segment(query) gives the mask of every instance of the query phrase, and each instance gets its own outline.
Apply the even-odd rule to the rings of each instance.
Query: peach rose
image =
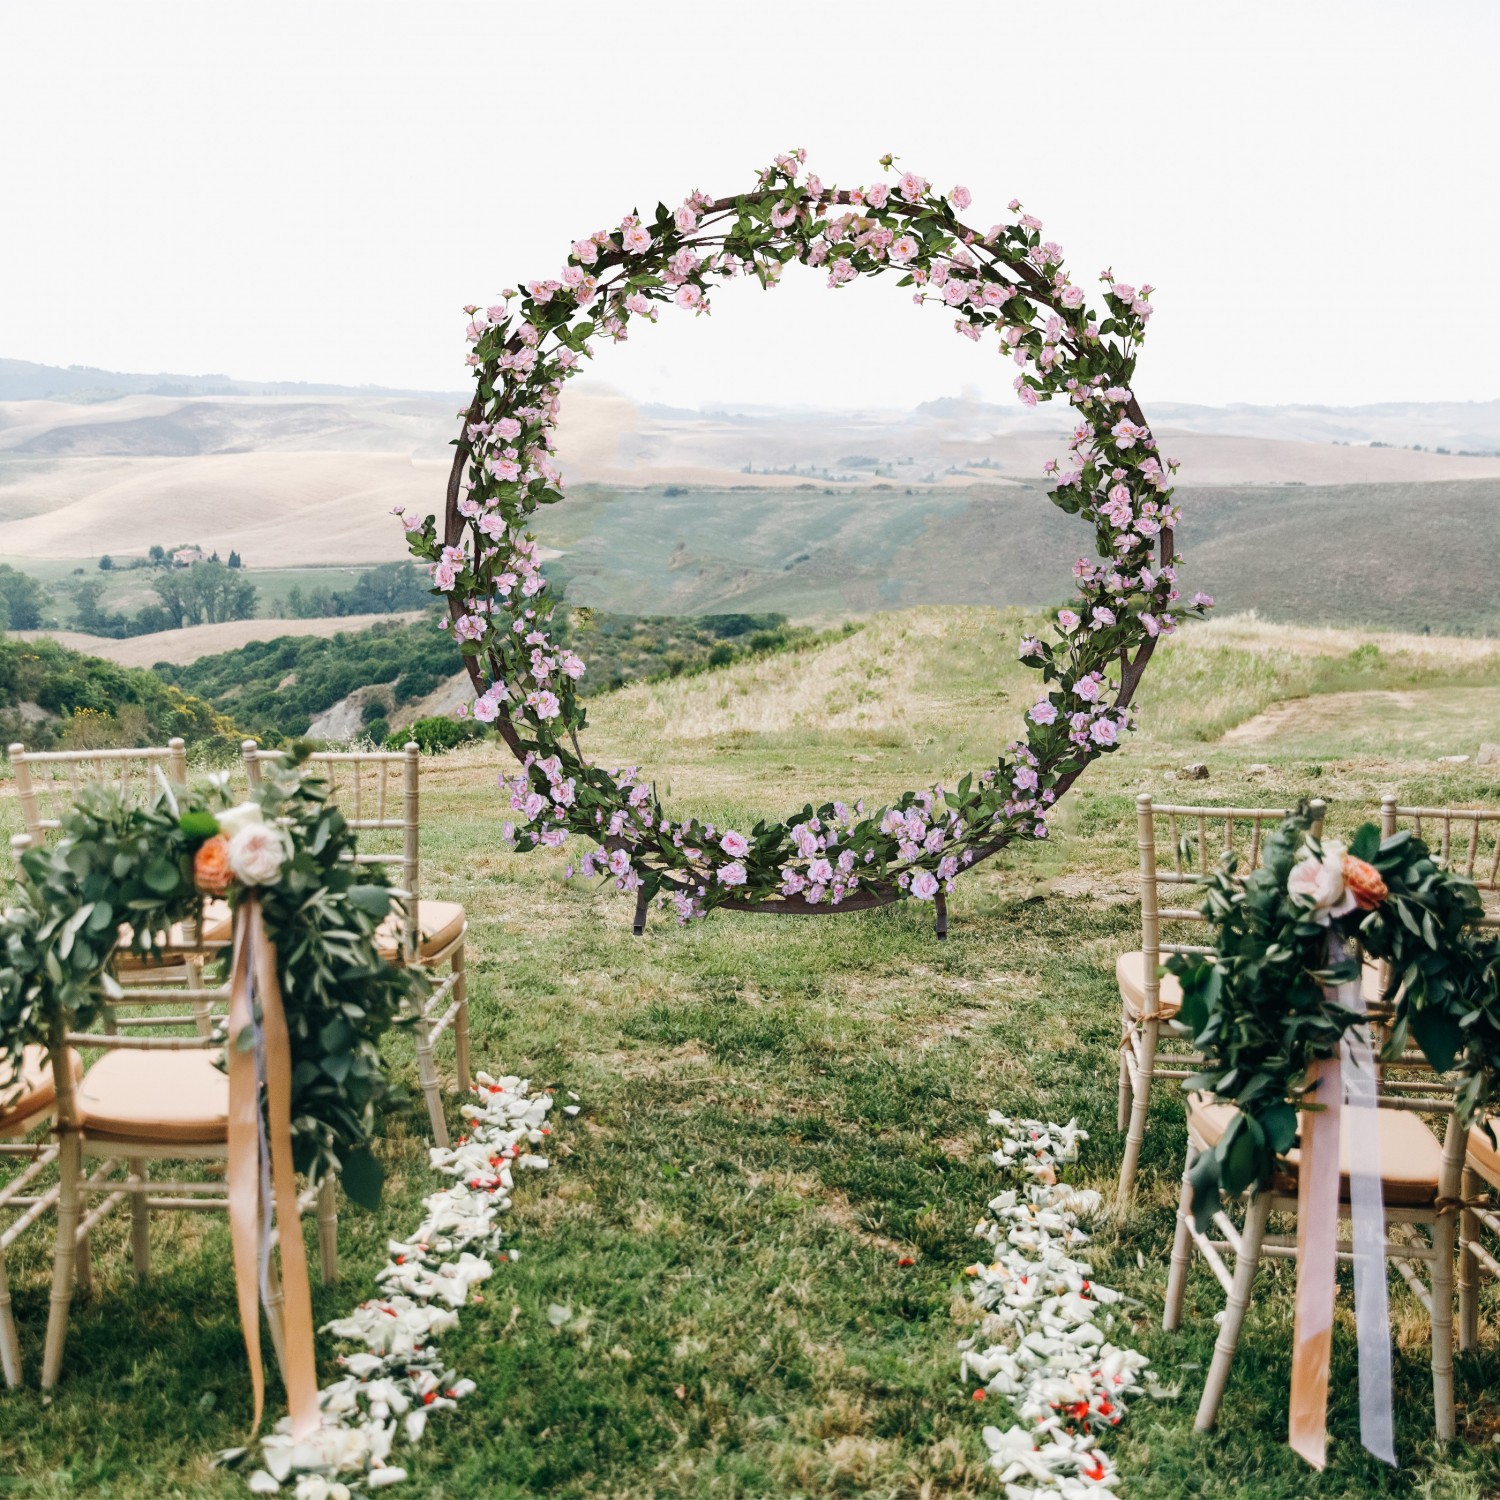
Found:
[[[232,876],[229,861],[229,840],[221,833],[209,838],[198,848],[194,860],[194,877],[196,888],[202,893],[215,896],[222,896],[231,884]]]
[[[1376,869],[1367,862],[1346,853],[1343,862],[1343,871],[1346,890],[1353,898],[1359,909],[1366,911],[1373,910],[1384,901],[1389,893],[1388,888]]]

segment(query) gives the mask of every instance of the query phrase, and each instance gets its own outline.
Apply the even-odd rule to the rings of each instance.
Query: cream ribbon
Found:
[[[266,932],[258,898],[248,893],[238,909],[233,945],[228,1063],[229,1090],[228,1159],[229,1212],[238,1307],[250,1366],[254,1404],[253,1431],[259,1431],[264,1409],[264,1371],[260,1336],[259,1307],[269,1263],[269,1229],[272,1213],[280,1230],[284,1340],[282,1370],[294,1438],[310,1435],[321,1423],[316,1376],[309,1277],[298,1209],[290,1130],[291,1076],[290,1043],[276,970],[276,952]],[[265,1089],[269,1132],[262,1131],[261,1088]],[[262,1158],[268,1133],[269,1191],[263,1188],[267,1162]]]
[[[1346,1068],[1350,1116],[1350,1215],[1352,1220],[1359,1369],[1361,1443],[1375,1456],[1395,1465],[1384,1215],[1375,1060],[1365,1022],[1345,1032],[1338,1054],[1315,1065],[1309,1096],[1324,1108],[1301,1110],[1299,1122],[1300,1164],[1298,1187],[1297,1276],[1289,1422],[1289,1445],[1315,1469],[1326,1464],[1326,1415],[1336,1283],[1337,1233],[1340,1210],[1340,1136],[1343,1122]],[[1365,1014],[1358,978],[1330,992],[1340,1006]],[[1327,961],[1332,965],[1346,957],[1342,940],[1330,933]]]

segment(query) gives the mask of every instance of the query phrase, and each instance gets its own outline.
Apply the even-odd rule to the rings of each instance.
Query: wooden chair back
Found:
[[[328,801],[340,809],[349,827],[358,833],[359,851],[353,857],[357,864],[382,865],[398,870],[397,885],[405,893],[402,956],[412,960],[419,950],[420,821],[419,775],[420,753],[417,743],[409,741],[401,751],[316,751],[308,758],[328,781]],[[283,751],[262,749],[251,739],[241,745],[249,787],[253,790],[261,786],[263,765],[286,759]]]
[[[1239,855],[1242,869],[1253,870],[1261,861],[1267,826],[1278,824],[1290,815],[1291,809],[1196,806],[1157,804],[1149,792],[1137,797],[1142,937],[1149,1014],[1155,1011],[1160,982],[1155,970],[1165,954],[1210,954],[1215,950],[1204,944],[1164,938],[1163,924],[1207,922],[1197,905],[1183,905],[1194,887],[1200,886],[1227,852]],[[1311,803],[1314,835],[1321,836],[1327,806],[1321,799]]]
[[[1400,831],[1403,824],[1409,824],[1413,833],[1427,843],[1442,864],[1473,881],[1487,910],[1481,926],[1500,926],[1500,808],[1447,808],[1402,805],[1394,794],[1382,797],[1380,819],[1382,836],[1387,838]]]
[[[25,831],[37,841],[58,830],[62,814],[88,784],[108,782],[144,802],[158,787],[158,770],[175,786],[187,785],[186,742],[174,737],[166,746],[67,751],[27,751],[21,743],[10,744],[8,753],[14,771]]]

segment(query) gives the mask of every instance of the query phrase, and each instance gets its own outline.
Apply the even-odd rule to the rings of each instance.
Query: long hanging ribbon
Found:
[[[283,1376],[294,1437],[306,1437],[320,1426],[309,1277],[298,1211],[290,1132],[291,1074],[290,1043],[276,970],[276,954],[268,938],[258,900],[248,895],[239,910],[233,945],[228,1063],[229,1083],[228,1154],[229,1211],[238,1306],[251,1372],[255,1430],[259,1429],[264,1409],[264,1377],[258,1305],[264,1293],[269,1261],[263,1250],[273,1209],[280,1231],[284,1336]],[[260,1097],[264,1086],[269,1129],[263,1133]],[[269,1186],[264,1186],[268,1154]]]
[[[1362,1023],[1346,1032],[1338,1054],[1315,1065],[1310,1097],[1324,1108],[1301,1110],[1298,1204],[1298,1270],[1289,1427],[1289,1445],[1312,1466],[1321,1470],[1326,1464],[1326,1416],[1336,1278],[1341,1134],[1344,1096],[1347,1081],[1351,1133],[1349,1150],[1360,1386],[1361,1440],[1372,1454],[1395,1465],[1383,1197],[1377,1114],[1375,1061],[1366,1026]],[[1338,1003],[1363,1015],[1364,1008],[1357,978],[1332,992]],[[1330,934],[1328,960],[1331,965],[1346,957],[1341,940]]]

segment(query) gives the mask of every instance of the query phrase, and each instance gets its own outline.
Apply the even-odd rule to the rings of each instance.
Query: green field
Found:
[[[862,491],[810,485],[784,490],[575,489],[566,504],[538,515],[538,535],[561,550],[575,601],[625,613],[679,613],[736,609],[782,611],[796,619],[928,604],[1045,605],[1067,594],[1072,561],[1091,547],[1087,528],[1051,505],[1041,484],[983,484],[929,488],[895,483]],[[1185,513],[1181,539],[1193,585],[1214,593],[1226,610],[1252,609],[1275,620],[1461,634],[1500,634],[1500,591],[1495,588],[1495,564],[1500,555],[1500,480],[1328,486],[1182,486],[1176,493]]]
[[[998,1497],[978,1431],[1005,1414],[958,1382],[955,1344],[974,1324],[959,1293],[978,1246],[969,1231],[998,1187],[984,1122],[987,1109],[1083,1121],[1092,1134],[1077,1175],[1107,1188],[1118,1164],[1116,952],[1136,945],[1134,794],[1275,805],[1307,794],[1329,798],[1336,829],[1362,822],[1388,789],[1425,802],[1500,801],[1500,768],[1439,762],[1500,738],[1500,653],[1478,643],[1271,630],[1229,621],[1188,632],[1162,652],[1143,681],[1141,734],[1087,774],[1059,811],[1053,840],[1000,858],[959,880],[946,945],[917,905],[811,921],[720,915],[684,930],[659,917],[635,940],[629,900],[563,880],[567,851],[516,857],[498,844],[497,747],[473,747],[424,764],[424,890],[467,904],[476,1063],[578,1091],[585,1113],[561,1127],[553,1170],[522,1182],[509,1228],[522,1259],[498,1272],[443,1348],[480,1389],[402,1455],[411,1496],[654,1500],[658,1497]],[[846,640],[610,695],[591,705],[590,749],[605,762],[649,765],[670,805],[739,825],[831,795],[880,797],[984,764],[1011,734],[1035,682],[1014,663],[1019,615],[959,607],[883,615]],[[1348,1279],[1335,1341],[1329,1470],[1316,1476],[1284,1447],[1292,1278],[1287,1266],[1264,1271],[1217,1434],[1199,1438],[1191,1425],[1222,1299],[1201,1265],[1189,1285],[1187,1332],[1165,1335],[1158,1327],[1183,1137],[1180,1106],[1162,1089],[1147,1138],[1138,1207],[1128,1222],[1099,1224],[1097,1275],[1132,1296],[1119,1340],[1144,1347],[1171,1399],[1142,1399],[1109,1445],[1122,1467],[1122,1494],[1144,1500],[1411,1497],[1477,1500],[1500,1492],[1500,1305],[1488,1298],[1481,1353],[1458,1360],[1459,1443],[1433,1443],[1425,1318],[1392,1277],[1399,1474],[1359,1450]],[[126,1219],[116,1215],[97,1235],[95,1296],[75,1310],[63,1383],[50,1403],[33,1386],[0,1397],[0,1492],[42,1497],[243,1496],[244,1481],[209,1469],[211,1454],[241,1441],[250,1409],[220,1222],[158,1215],[154,1280],[137,1291],[128,1272]],[[319,1322],[369,1296],[388,1232],[406,1231],[435,1180],[425,1169],[419,1103],[385,1121],[388,1202],[376,1216],[343,1206],[341,1285],[314,1293]],[[33,1234],[10,1257],[27,1370],[35,1381],[47,1309],[47,1243]],[[1168,780],[1187,759],[1210,765],[1206,783]],[[0,832],[16,826],[16,802],[0,786]],[[392,1064],[413,1084],[410,1048],[396,1041]],[[1263,737],[1224,740],[1271,710]],[[561,1331],[546,1318],[552,1302],[574,1310]]]

